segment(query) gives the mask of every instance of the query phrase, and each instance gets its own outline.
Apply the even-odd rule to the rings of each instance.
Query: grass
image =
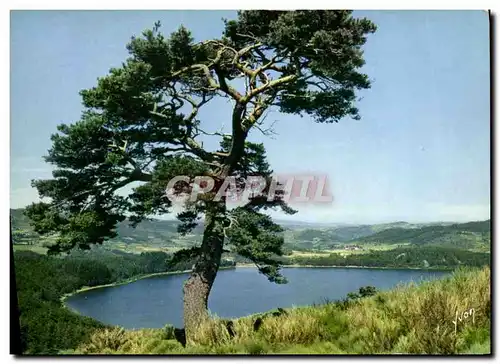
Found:
[[[44,255],[47,253],[48,250],[49,249],[40,245],[34,245],[36,244],[30,245],[14,244],[13,247],[14,251],[32,251],[36,253]]]
[[[382,243],[370,244],[364,243],[361,245],[362,249],[360,250],[332,249],[327,249],[306,251],[302,251],[292,250],[290,257],[321,257],[328,256],[333,253],[334,254],[339,254],[345,256],[355,254],[367,254],[371,251],[385,251],[394,249],[400,246],[409,246],[409,243],[393,244],[380,244]],[[353,242],[345,245],[359,245],[355,242]]]
[[[120,241],[107,241],[105,244],[106,248],[119,250],[128,253],[139,254],[143,252],[149,252],[160,251],[168,253],[174,253],[182,248],[178,246],[159,244],[155,245],[150,242],[130,242],[128,243]],[[175,244],[174,240],[169,244]]]
[[[96,332],[89,342],[80,346],[74,353],[79,354],[317,354],[392,354],[397,353],[420,354],[490,354],[490,322],[491,312],[490,289],[490,268],[477,269],[460,269],[451,276],[440,280],[403,286],[365,299],[288,309],[285,314],[279,316],[267,315],[255,315],[233,320],[234,335],[230,335],[226,327],[227,320],[214,317],[200,327],[191,344],[184,347],[174,339],[170,329],[156,329],[127,331],[120,328]],[[456,315],[472,308],[475,310],[474,323],[470,317],[458,323],[456,329],[454,322]],[[261,326],[255,331],[254,324],[257,316],[263,317]]]

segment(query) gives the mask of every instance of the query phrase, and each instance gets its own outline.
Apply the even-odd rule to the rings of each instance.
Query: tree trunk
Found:
[[[187,343],[192,342],[193,335],[201,323],[209,318],[208,313],[208,298],[220,264],[224,240],[224,232],[223,228],[225,209],[225,201],[211,202],[205,214],[205,227],[201,249],[201,253],[194,267],[189,279],[185,282],[183,291],[184,295],[184,325]]]

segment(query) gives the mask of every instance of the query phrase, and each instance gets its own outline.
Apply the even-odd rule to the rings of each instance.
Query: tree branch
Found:
[[[243,97],[242,101],[243,103],[248,102],[248,100],[260,94],[268,89],[293,81],[297,79],[297,75],[290,75],[274,80],[265,85],[259,87],[253,90],[249,93]]]

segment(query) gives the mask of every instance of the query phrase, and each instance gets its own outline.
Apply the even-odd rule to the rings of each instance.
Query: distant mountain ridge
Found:
[[[388,243],[397,241],[406,240],[411,243],[421,244],[433,239],[444,234],[457,233],[475,233],[480,234],[489,233],[491,230],[491,223],[489,219],[485,221],[481,221],[447,225],[437,225],[425,226],[413,229],[393,228],[385,229],[372,235],[366,236],[360,239],[361,241],[370,242],[378,242],[382,241]]]
[[[491,225],[490,220],[459,223],[414,224],[402,221],[378,224],[320,224],[277,220],[285,229],[285,244],[291,249],[302,247],[306,249],[329,249],[336,244],[345,244],[349,243],[366,244],[380,243],[385,244],[395,244],[408,243],[418,245],[426,244],[451,246],[467,249],[477,248],[486,249],[489,245]],[[118,237],[112,240],[127,244],[132,243],[144,243],[154,245],[163,245],[168,243],[174,246],[182,246],[191,245],[200,240],[203,232],[203,221],[196,227],[191,234],[181,239],[177,231],[178,222],[174,220],[151,219],[142,221],[135,229],[130,225],[130,221],[126,220],[118,224],[116,229]],[[14,239],[26,237],[33,239],[39,238],[30,225],[29,220],[23,213],[24,209],[11,209],[11,220]]]

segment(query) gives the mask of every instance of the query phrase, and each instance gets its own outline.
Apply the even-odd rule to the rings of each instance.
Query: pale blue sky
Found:
[[[334,125],[315,124],[311,119],[273,113],[267,119],[275,121],[276,140],[256,133],[251,136],[252,140],[264,141],[274,170],[281,173],[315,172],[328,174],[335,200],[331,205],[319,207],[303,205],[293,219],[306,221],[370,223],[399,220],[415,222],[444,220],[465,221],[489,218],[490,202],[489,27],[487,13],[478,11],[356,11],[355,15],[368,17],[378,25],[378,31],[370,37],[365,47],[366,72],[373,81],[372,88],[359,95],[364,98],[358,105],[362,118],[359,122],[347,118]],[[235,11],[126,11],[104,12],[80,11],[31,11],[11,13],[11,207],[22,207],[38,199],[36,191],[29,186],[32,178],[50,178],[50,167],[40,159],[50,147],[50,136],[61,122],[71,123],[78,119],[82,110],[79,90],[94,86],[97,78],[106,74],[110,67],[119,66],[127,56],[125,45],[131,37],[160,20],[167,35],[182,23],[193,31],[196,40],[220,36],[222,28],[221,17],[233,18]],[[209,125],[215,126],[229,118],[230,110],[219,103],[204,111]]]

